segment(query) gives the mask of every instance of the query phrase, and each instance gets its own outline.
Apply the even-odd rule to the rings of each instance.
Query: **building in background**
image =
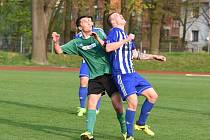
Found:
[[[197,52],[201,51],[202,49],[208,45],[209,23],[209,0],[200,0],[200,1],[190,5],[186,11],[186,6],[181,8],[181,14],[183,19],[186,12],[187,10],[186,35],[185,39],[187,47],[190,51]],[[184,37],[183,36],[183,26],[181,26],[180,29],[180,38]]]

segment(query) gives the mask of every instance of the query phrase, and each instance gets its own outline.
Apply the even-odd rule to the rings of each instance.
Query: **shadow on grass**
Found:
[[[42,125],[34,124],[30,124],[22,122],[17,122],[12,120],[1,118],[0,119],[0,124],[4,124],[13,126],[18,127],[25,128],[33,130],[39,131],[50,134],[61,136],[72,138],[76,139],[75,140],[79,138],[71,135],[73,133],[74,133],[78,135],[82,130],[73,129],[57,127],[53,126]]]
[[[196,114],[205,115],[209,116],[210,114],[210,112],[206,112],[195,110],[189,109],[179,108],[167,107],[159,106],[155,106],[155,108],[157,108],[167,110],[180,112],[189,113]]]
[[[17,122],[12,120],[1,118],[0,119],[0,124],[4,124],[20,128],[25,128],[33,130],[55,135],[60,136],[71,138],[71,140],[78,140],[79,136],[83,130],[79,129],[65,128],[53,126],[44,125],[34,124],[30,124],[22,122]],[[112,140],[120,139],[120,137],[113,135],[95,132],[94,133],[95,138],[99,138],[103,139]],[[78,137],[76,136],[75,135],[78,135]],[[74,135],[72,135],[73,133]]]
[[[58,108],[52,107],[47,107],[35,105],[22,103],[12,101],[8,101],[0,100],[0,105],[2,103],[7,104],[19,106],[29,108],[41,109],[42,110],[53,111],[61,113],[74,114],[75,116],[76,112],[72,109],[73,110],[69,109],[70,110]]]
[[[13,126],[18,127],[26,128],[38,131],[44,132],[50,134],[67,137],[71,138],[71,140],[78,140],[79,136],[83,131],[84,133],[84,130],[81,130],[69,128],[64,128],[53,126],[42,125],[34,124],[30,124],[23,122],[17,122],[12,120],[1,118],[0,119],[0,124],[4,124]],[[35,105],[22,103],[11,101],[0,100],[0,104],[8,104],[23,107],[38,109],[49,111],[55,111],[55,112],[71,114],[75,115],[75,111],[69,111],[72,109],[67,110],[67,109],[56,108],[39,106]],[[97,138],[109,140],[113,140],[120,139],[120,136],[115,136],[115,134],[105,134],[101,132],[97,132],[97,131],[98,130],[94,131],[94,136]],[[78,137],[73,136],[70,134],[75,133]]]

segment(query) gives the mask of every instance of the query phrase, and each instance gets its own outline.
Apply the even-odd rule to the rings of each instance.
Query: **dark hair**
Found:
[[[112,27],[111,20],[110,21],[110,16],[115,13],[117,12],[114,12],[110,13],[107,17],[107,24],[111,27]]]
[[[93,20],[92,16],[81,16],[77,18],[76,22],[76,26],[79,27],[80,25],[80,23],[81,19],[86,18],[91,18],[92,22]]]

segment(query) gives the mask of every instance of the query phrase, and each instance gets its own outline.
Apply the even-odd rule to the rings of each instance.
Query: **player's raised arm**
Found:
[[[134,34],[129,34],[127,38],[119,41],[117,42],[107,43],[106,46],[106,52],[109,52],[117,50],[119,48],[126,43],[130,41],[134,40],[135,36]]]
[[[52,38],[54,43],[54,49],[57,54],[59,54],[63,53],[62,49],[60,47],[59,42],[60,36],[61,35],[57,34],[57,32],[53,32],[52,34]]]
[[[133,53],[133,59],[142,60],[155,60],[162,61],[166,61],[166,57],[162,55],[158,55],[148,54],[141,53],[141,52],[135,49],[134,49],[132,53]]]

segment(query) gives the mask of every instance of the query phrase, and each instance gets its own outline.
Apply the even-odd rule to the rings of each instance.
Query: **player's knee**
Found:
[[[128,97],[127,96],[128,108],[134,111],[136,111],[138,103],[138,100],[136,94],[134,94],[132,95]]]
[[[120,103],[114,105],[116,106],[114,107],[116,112],[121,113],[123,113],[123,105]]]
[[[88,109],[92,109],[95,110],[97,105],[97,100],[98,102],[97,98],[91,97],[89,97],[88,100]]]
[[[128,108],[131,110],[136,111],[138,102],[134,101],[136,102],[128,102]]]
[[[121,113],[123,112],[123,107],[120,96],[118,95],[120,94],[114,94],[111,98],[113,106],[116,112]]]
[[[83,87],[87,87],[88,85],[88,77],[81,77],[80,80],[80,86]]]
[[[154,94],[150,94],[148,97],[148,101],[152,103],[155,103],[156,102],[158,98],[158,94],[155,92]]]

